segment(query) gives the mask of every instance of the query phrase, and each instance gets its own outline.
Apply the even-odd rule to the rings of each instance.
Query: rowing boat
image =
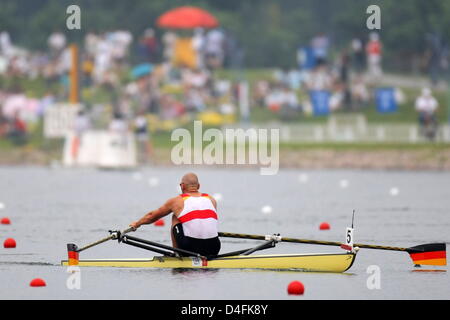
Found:
[[[349,269],[352,265],[356,257],[355,253],[307,253],[303,254],[253,255],[224,257],[209,260],[196,257],[177,257],[157,256],[152,258],[142,259],[86,259],[77,261],[79,266],[92,267],[111,267],[134,268],[153,268],[182,269],[243,269],[288,270],[318,272],[325,272],[342,273]],[[64,266],[69,266],[68,260],[64,260],[60,263]]]
[[[68,254],[68,259],[60,262],[64,266],[102,267],[143,268],[190,269],[250,269],[273,270],[291,270],[315,272],[325,272],[342,273],[346,271],[353,265],[357,253],[360,248],[406,252],[409,254],[415,265],[431,265],[442,266],[446,265],[446,243],[433,243],[407,248],[353,243],[353,223],[351,228],[347,228],[345,243],[281,237],[279,234],[267,235],[254,235],[219,232],[220,237],[249,239],[254,240],[262,240],[263,242],[257,246],[250,248],[226,253],[215,256],[206,257],[194,252],[135,237],[127,234],[135,229],[130,228],[123,231],[111,231],[109,236],[80,248],[72,243],[67,244]],[[79,253],[109,240],[116,240],[120,243],[161,254],[162,255],[144,259],[85,259],[79,260]],[[274,248],[280,242],[298,243],[333,246],[339,246],[346,252],[336,253],[312,253],[257,255],[253,252]]]

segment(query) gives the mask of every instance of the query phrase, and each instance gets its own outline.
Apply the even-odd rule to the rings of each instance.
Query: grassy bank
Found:
[[[280,145],[281,164],[287,166],[301,167],[305,165],[327,167],[342,166],[359,168],[363,162],[365,167],[391,167],[418,168],[426,162],[428,168],[447,168],[447,162],[446,157],[450,159],[450,145],[435,143],[322,143],[284,143]],[[25,144],[18,146],[6,139],[0,137],[0,164],[49,164],[54,160],[61,159],[64,141],[60,139],[44,139],[42,121],[34,126]],[[405,102],[400,105],[397,113],[385,114],[378,113],[373,102],[357,112],[366,117],[368,123],[381,123],[398,124],[417,123],[417,114],[414,108],[414,102],[421,90],[420,85],[414,86],[409,85],[401,88],[405,96]],[[5,87],[13,87],[16,83],[31,97],[40,98],[47,92],[61,93],[62,85],[45,83],[43,79],[35,79],[31,80],[18,78],[12,79],[0,78],[0,84]],[[272,80],[274,70],[268,69],[255,69],[242,72],[231,70],[220,70],[215,73],[216,79],[225,79],[236,81],[243,79],[249,81],[252,88],[258,80]],[[170,164],[170,150],[177,143],[170,140],[171,131],[152,133],[152,141],[157,155],[156,164]],[[82,90],[82,100],[89,105],[97,103],[112,103],[114,93],[104,88],[92,88]],[[251,112],[251,122],[259,125],[279,120],[280,116],[264,108],[255,106]],[[448,122],[448,96],[446,91],[435,91],[435,96],[439,102],[438,120],[441,124]],[[289,119],[290,123],[319,124],[324,124],[328,121],[328,117],[315,117],[299,114]],[[299,98],[306,92],[298,91]],[[185,128],[192,129],[192,123]],[[345,114],[344,110],[335,113]],[[340,160],[333,161],[333,157]],[[362,163],[359,159],[365,159]]]
[[[336,143],[290,143],[292,144],[280,144],[279,157],[280,168],[315,169],[366,169],[389,170],[441,170],[450,171],[450,144],[435,144],[431,143],[409,144],[400,143],[382,144]],[[0,165],[42,165],[47,166],[62,159],[63,140],[45,140],[35,136],[27,144],[20,146],[14,146],[10,141],[0,140]],[[177,142],[170,141],[170,133],[156,133],[152,138],[155,152],[155,156],[150,165],[159,166],[172,166],[171,151]]]

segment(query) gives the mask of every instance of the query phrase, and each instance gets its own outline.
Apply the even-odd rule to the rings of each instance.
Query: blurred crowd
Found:
[[[254,97],[256,104],[274,111],[290,114],[298,112],[311,113],[312,109],[309,93],[313,91],[325,91],[330,93],[329,107],[331,111],[342,109],[351,110],[358,110],[368,105],[371,98],[370,88],[372,84],[377,82],[383,75],[382,64],[382,43],[377,33],[371,33],[366,44],[362,39],[356,38],[352,40],[348,47],[340,52],[335,60],[330,60],[330,41],[326,35],[321,33],[312,39],[310,45],[299,49],[298,60],[299,68],[278,70],[275,74],[272,81],[259,81],[255,88]]]
[[[81,93],[102,92],[107,95],[112,122],[119,118],[125,121],[131,126],[145,114],[156,114],[161,120],[175,119],[185,114],[200,112],[206,110],[208,106],[213,106],[221,113],[235,113],[233,90],[233,85],[228,81],[217,79],[213,76],[214,70],[229,66],[236,66],[239,62],[239,51],[235,37],[221,29],[202,30],[197,28],[190,33],[178,34],[170,30],[158,36],[153,29],[146,29],[137,40],[128,30],[117,30],[100,33],[87,32],[83,44],[78,50]],[[47,40],[47,50],[35,51],[25,49],[15,45],[7,31],[2,31],[0,35],[0,76],[4,79],[23,79],[0,87],[0,109],[1,136],[6,136],[17,131],[26,131],[26,125],[13,125],[19,118],[24,124],[38,120],[45,112],[46,108],[58,101],[67,101],[70,87],[70,72],[73,64],[72,49],[65,34],[57,31],[50,34]],[[46,93],[40,97],[29,97],[22,85],[24,79],[38,79],[45,83]],[[83,114],[95,117],[94,110],[87,100],[88,106]]]
[[[279,114],[282,119],[288,119],[297,114],[314,114],[312,92],[327,92],[329,112],[340,110],[349,111],[360,111],[375,102],[375,90],[383,81],[383,46],[379,33],[373,32],[366,37],[354,37],[347,46],[337,52],[332,50],[331,41],[326,34],[320,33],[313,37],[308,45],[299,47],[297,58],[299,65],[295,68],[285,68],[276,71],[271,79],[257,81],[253,91],[254,105],[267,109]],[[449,49],[438,34],[429,34],[426,38],[426,44],[424,48],[423,67],[429,73],[432,86],[436,86],[449,66]],[[402,104],[406,102],[406,96],[399,86],[394,88],[394,99],[396,104]],[[425,116],[422,109],[416,108],[419,115],[419,122],[422,126],[430,116]],[[432,119],[435,119],[436,108],[431,107],[427,109],[427,113],[433,113]],[[432,96],[431,89],[423,88],[428,95]],[[423,92],[417,99],[423,99]]]
[[[216,70],[224,68],[241,68],[243,61],[243,51],[235,37],[231,33],[219,28],[207,30],[199,29],[180,33],[169,31],[159,34],[152,29],[145,30],[137,38],[128,30],[113,30],[101,33],[87,32],[78,51],[81,93],[83,97],[105,94],[107,102],[100,103],[83,99],[87,107],[80,112],[80,117],[94,120],[99,113],[109,110],[109,128],[117,128],[120,122],[125,130],[134,129],[144,142],[144,135],[148,135],[147,115],[152,114],[161,120],[175,120],[211,109],[222,115],[237,114],[239,86],[231,81],[218,78]],[[287,120],[301,114],[313,114],[311,92],[323,91],[329,93],[329,112],[340,110],[356,111],[366,107],[373,99],[373,87],[383,77],[383,46],[379,35],[373,31],[367,38],[354,38],[341,52],[331,52],[332,45],[328,36],[322,32],[312,38],[309,44],[299,49],[296,68],[283,68],[275,72],[271,80],[258,80],[253,83],[250,105],[271,110]],[[19,81],[0,86],[0,136],[10,137],[19,143],[23,141],[29,126],[42,117],[46,110],[57,102],[69,100],[70,72],[73,65],[72,46],[64,33],[56,31],[49,35],[46,50],[28,50],[15,45],[7,31],[0,34],[0,79],[14,79],[41,80],[45,85],[45,92],[38,97],[29,95]],[[435,76],[438,63],[442,63],[442,48],[434,37],[429,39],[433,45],[429,55],[430,69]],[[397,88],[395,97],[398,103],[404,102],[404,94]]]

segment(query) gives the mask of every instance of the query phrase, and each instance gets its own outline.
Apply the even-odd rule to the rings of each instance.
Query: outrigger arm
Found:
[[[255,247],[210,257],[205,257],[198,253],[186,250],[165,245],[151,241],[135,237],[129,235],[123,234],[119,231],[110,231],[110,233],[113,237],[113,239],[117,239],[119,243],[123,243],[143,249],[155,252],[163,255],[176,258],[177,254],[185,256],[195,257],[203,259],[212,260],[223,257],[238,255],[249,255],[257,251],[274,248],[281,239],[280,235],[272,235],[266,236],[265,242]]]

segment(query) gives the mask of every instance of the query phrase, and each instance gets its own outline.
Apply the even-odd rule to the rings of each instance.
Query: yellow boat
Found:
[[[349,252],[345,253],[321,253],[315,254],[311,253],[297,254],[250,255],[241,255],[224,257],[208,260],[197,257],[176,257],[158,256],[146,259],[86,259],[77,261],[79,266],[92,267],[107,267],[140,268],[197,269],[254,269],[277,270],[289,270],[313,272],[325,272],[342,273],[349,269],[352,265],[356,257],[356,253]],[[69,266],[68,260],[64,260],[60,263],[64,266]]]
[[[198,253],[127,235],[135,229],[130,228],[123,231],[111,231],[109,236],[80,248],[72,243],[67,244],[68,254],[68,259],[60,261],[62,266],[101,267],[144,268],[191,269],[249,269],[272,270],[288,270],[312,272],[323,272],[342,273],[348,270],[354,263],[359,248],[408,252],[416,265],[446,265],[446,243],[436,243],[421,245],[410,248],[404,248],[387,246],[360,244],[353,244],[353,223],[351,228],[347,228],[345,243],[282,237],[278,234],[268,235],[254,235],[219,232],[219,237],[259,240],[264,241],[256,247],[226,253],[216,256],[204,257]],[[85,259],[79,260],[79,253],[109,240],[117,240],[121,243],[161,254],[152,258],[136,259]],[[312,244],[316,245],[339,246],[346,252],[336,253],[314,253],[257,255],[253,252],[274,248],[280,242]]]

